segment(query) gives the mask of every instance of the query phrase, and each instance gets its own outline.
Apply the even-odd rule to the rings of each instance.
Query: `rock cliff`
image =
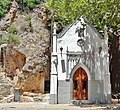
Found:
[[[50,54],[50,31],[49,31],[47,26],[50,21],[49,15],[50,13],[45,7],[40,4],[33,9],[33,11],[27,11],[21,12],[21,10],[19,10],[19,5],[14,1],[10,3],[10,9],[6,15],[0,21],[0,34],[1,40],[9,34],[8,28],[11,26],[14,26],[12,31],[13,31],[15,27],[15,31],[16,29],[15,35],[18,36],[19,40],[19,44],[15,45],[11,48],[10,47],[11,54],[4,53],[6,54],[6,55],[4,63],[5,63],[5,70],[9,70],[7,74],[11,74],[12,76],[16,76],[16,69],[22,68],[22,73],[25,73],[22,75],[28,74],[26,73],[31,74],[30,78],[36,79],[38,80],[33,81],[32,80],[30,85],[29,77],[26,77],[28,78],[24,80],[22,84],[24,83],[24,88],[27,88],[33,83],[36,85],[35,83],[40,83],[40,81],[38,78],[41,73],[42,73],[42,77],[43,77],[48,80],[49,80]],[[15,55],[11,53],[17,52],[20,54],[16,56]],[[28,87],[26,84],[25,86],[26,80],[28,80],[29,83]],[[39,85],[37,85],[38,86],[33,88],[36,90],[37,90]],[[33,77],[32,75],[36,76],[38,77],[34,78]],[[18,83],[17,85],[21,86],[18,80],[19,85]],[[24,56],[24,61],[22,60]],[[9,87],[11,88],[11,83]],[[30,91],[30,90],[25,89],[25,90]],[[0,83],[1,86],[3,84],[1,83]],[[17,57],[19,60],[18,62]],[[10,93],[6,94],[9,95]],[[23,57],[21,57],[22,54]],[[6,86],[3,87],[6,88]],[[15,50],[14,52],[12,51]],[[19,55],[20,57],[18,58]],[[13,83],[14,84],[17,82]],[[41,91],[40,89],[39,92]],[[1,88],[0,90],[1,92]]]
[[[12,1],[10,5],[10,9],[8,13],[0,22],[0,30],[1,36],[5,36],[5,32],[8,33],[7,29],[12,25],[14,25],[17,30],[17,36],[19,36],[20,44],[16,46],[14,46],[14,50],[15,49],[22,53],[26,56],[26,60],[25,65],[23,68],[24,71],[29,71],[35,73],[41,71],[47,71],[46,68],[49,62],[50,39],[50,33],[48,29],[47,28],[47,23],[48,23],[50,18],[48,18],[49,11],[46,9],[41,5],[38,5],[31,13],[30,11],[26,13],[27,12],[20,12],[18,9],[19,7],[15,1]]]

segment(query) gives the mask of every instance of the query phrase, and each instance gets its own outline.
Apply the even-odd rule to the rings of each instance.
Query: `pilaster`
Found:
[[[58,75],[57,68],[58,64],[57,49],[57,38],[56,29],[56,25],[54,22],[53,32],[52,37],[53,41],[52,44],[53,48],[51,56],[51,70],[50,77],[51,75],[50,84],[50,103],[53,104],[57,104],[58,102],[58,86],[57,88],[58,82]]]

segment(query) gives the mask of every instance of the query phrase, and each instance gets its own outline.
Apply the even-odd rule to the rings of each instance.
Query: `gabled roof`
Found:
[[[59,38],[63,37],[63,36],[74,24],[78,21],[78,17],[75,21],[74,19],[74,22],[71,24],[67,26],[63,29],[64,30],[60,32],[57,37]]]
[[[66,33],[74,24],[79,22],[79,19],[83,16],[78,17],[75,21],[74,19],[74,22],[63,29],[64,30],[60,32],[57,37],[59,38],[63,37]],[[98,31],[94,28],[95,27],[87,23],[86,24],[90,26],[101,39],[104,39],[104,37],[98,33]],[[84,18],[83,17],[83,19],[84,19]]]

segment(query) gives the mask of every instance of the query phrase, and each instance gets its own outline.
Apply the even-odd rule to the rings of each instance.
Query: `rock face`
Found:
[[[39,73],[39,71],[43,71],[48,73],[49,68],[48,64],[49,66],[50,48],[49,49],[50,43],[50,34],[49,30],[48,30],[46,25],[49,20],[48,16],[49,12],[44,7],[40,5],[35,8],[33,12],[25,13],[21,13],[17,10],[18,8],[18,6],[16,2],[14,0],[12,3],[11,1],[10,9],[8,13],[0,22],[1,26],[0,27],[1,34],[3,31],[3,30],[7,32],[7,28],[11,25],[14,24],[18,31],[17,34],[18,37],[19,35],[20,44],[16,46],[14,46],[15,49],[22,53],[26,56],[26,61],[25,65],[23,69],[25,71],[27,71],[35,73]],[[48,74],[47,76],[49,76]]]
[[[25,63],[26,59],[25,55],[22,53],[14,49],[13,51],[11,48],[11,50],[7,52],[5,59],[5,69],[6,75],[10,77],[14,77],[17,73],[16,74],[16,69],[19,69],[21,71]]]
[[[21,76],[23,77],[19,76],[18,78],[18,81],[16,87],[19,88],[21,93],[26,92],[40,93],[44,93],[44,74],[42,73],[38,75],[36,74],[27,74],[23,76],[25,77]]]
[[[47,66],[49,59],[48,60],[49,55],[45,53],[49,53],[50,35],[50,33],[46,27],[46,26],[41,18],[40,19],[37,12],[33,12],[28,15],[18,15],[18,18],[17,18],[15,23],[18,30],[18,34],[20,39],[20,45],[16,46],[15,48],[19,50],[21,52],[25,54],[26,58],[26,62],[24,67],[23,70],[32,72],[36,73],[35,72],[39,73],[37,72],[41,71],[45,71],[45,69]]]
[[[14,22],[17,17],[18,11],[17,12],[18,7],[17,3],[14,1],[12,2],[11,2],[9,6],[9,10],[5,17],[5,18],[2,19],[0,23],[0,26],[1,30],[6,30],[11,24],[12,23]]]
[[[13,87],[13,83],[8,79],[4,77],[4,73],[0,73],[0,100],[1,100],[5,97],[6,97],[11,94],[11,88]]]
[[[7,28],[12,25],[13,25],[16,27],[17,31],[16,35],[19,36],[20,43],[12,48],[16,49],[14,50],[16,51],[11,50],[11,54],[7,53],[6,56],[5,64],[6,66],[6,73],[11,76],[16,76],[16,69],[22,70],[25,77],[24,76],[21,83],[19,79],[20,78],[18,74],[17,77],[18,81],[16,85],[23,91],[38,92],[44,93],[44,84],[45,80],[49,80],[50,54],[50,33],[46,26],[50,20],[49,20],[48,16],[49,12],[44,7],[40,5],[31,12],[27,12],[27,13],[24,12],[22,13],[18,11],[18,6],[16,2],[12,2],[10,6],[10,9],[8,13],[0,22],[0,32],[2,33],[3,31],[7,33]],[[35,74],[30,76],[29,77],[30,74]]]
[[[19,36],[20,44],[16,46],[13,47],[14,49],[7,52],[5,60],[5,69],[8,77],[9,76],[15,76],[16,80],[14,85],[15,85],[23,92],[39,92],[44,93],[44,84],[45,80],[49,80],[50,54],[50,33],[46,26],[49,21],[48,14],[48,10],[47,10],[42,6],[40,5],[35,8],[33,12],[29,12],[28,14],[22,13],[22,14],[17,10],[18,6],[15,2],[12,2],[8,13],[0,22],[0,30],[1,36],[5,37],[2,35],[6,33],[7,33],[7,29],[10,25],[14,25],[16,27],[17,31],[17,36]],[[23,73],[22,78],[17,72],[16,74],[16,69],[23,70],[24,75]],[[3,91],[8,91],[7,89]],[[6,88],[10,89],[9,87]],[[3,93],[1,96],[3,95],[4,97]]]

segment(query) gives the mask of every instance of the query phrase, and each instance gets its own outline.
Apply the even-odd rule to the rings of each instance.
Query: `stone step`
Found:
[[[86,105],[84,104],[89,104],[91,103],[87,100],[71,100],[70,104],[72,104],[78,106],[82,105],[82,104]]]
[[[50,94],[44,94],[42,101],[42,102],[46,102],[49,103],[50,98]]]

